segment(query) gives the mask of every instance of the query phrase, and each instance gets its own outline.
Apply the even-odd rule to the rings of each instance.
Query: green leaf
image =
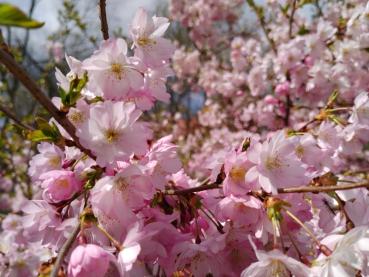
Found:
[[[29,29],[30,28],[39,28],[43,26],[45,22],[40,22],[32,19],[27,16],[24,12],[17,7],[7,3],[0,3],[0,25],[15,27],[25,28]]]
[[[62,104],[66,107],[71,107],[75,105],[77,101],[81,96],[81,91],[85,86],[86,85],[88,80],[87,73],[85,73],[81,79],[77,77],[72,80],[71,79],[69,90],[67,93],[63,88],[59,88],[59,92],[62,102]]]
[[[32,131],[27,134],[27,139],[28,139],[35,142],[47,141],[45,142],[57,142],[61,136],[61,135],[57,127],[54,123],[49,124],[47,121],[41,118],[36,118],[36,122],[39,129]]]
[[[304,25],[300,26],[300,27],[298,31],[298,35],[304,35],[309,34],[310,30],[305,27],[305,25]]]
[[[43,130],[34,130],[36,131],[32,131],[27,134],[27,139],[32,141],[35,142],[40,142],[44,141],[49,142],[54,142],[54,138],[49,136],[48,134],[45,134]]]

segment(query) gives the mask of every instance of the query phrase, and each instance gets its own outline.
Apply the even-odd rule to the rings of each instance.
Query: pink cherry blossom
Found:
[[[168,19],[163,17],[156,17],[150,18],[147,12],[141,7],[136,13],[132,22],[131,30],[131,35],[134,42],[135,50],[135,55],[143,61],[147,66],[152,67],[156,67],[162,65],[165,60],[166,62],[173,53],[175,49],[171,42],[169,40],[162,38],[169,25]]]
[[[253,182],[256,180],[260,186],[268,192],[272,192],[273,194],[277,194],[277,188],[297,186],[307,183],[307,177],[305,174],[305,170],[301,162],[295,154],[294,149],[297,141],[292,138],[286,138],[284,131],[280,131],[273,135],[271,139],[261,144],[257,144],[249,151],[248,156],[249,160],[255,164],[246,174],[246,181]]]
[[[83,65],[82,68],[88,72],[90,76],[89,89],[99,94],[96,95],[101,95],[106,99],[112,100],[115,99],[121,99],[127,94],[130,89],[137,90],[143,86],[143,76],[138,67],[138,61],[127,57],[127,43],[122,39],[109,39],[108,41],[104,41],[99,50],[95,52],[93,56],[83,61]]]
[[[131,103],[104,101],[104,103],[98,103],[93,105],[90,109],[88,118],[77,131],[77,134],[81,140],[81,143],[97,155],[97,163],[102,166],[108,165],[121,160],[127,160],[132,154],[143,155],[148,146],[146,140],[151,137],[151,131],[142,123],[136,122],[142,112],[135,109],[135,105]]]

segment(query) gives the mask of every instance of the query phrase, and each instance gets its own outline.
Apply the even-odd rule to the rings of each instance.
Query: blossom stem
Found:
[[[109,39],[109,35],[107,19],[106,12],[106,0],[100,0],[99,3],[100,18],[101,24],[101,30],[103,37],[104,41],[105,40]]]
[[[325,245],[320,243],[319,241],[310,229],[297,217],[291,212],[285,208],[284,209],[284,210],[289,217],[290,217],[303,228],[306,232],[313,240],[317,245],[319,248],[319,249],[324,255],[329,256],[332,254],[332,250],[331,250]]]
[[[70,236],[61,248],[59,252],[55,263],[52,271],[50,277],[55,277],[59,276],[59,270],[61,266],[65,256],[67,255],[72,245],[80,231],[81,227],[80,221],[76,227],[75,227]]]
[[[310,229],[297,217],[291,212],[285,208],[284,209],[284,210],[289,217],[293,219],[296,223],[300,225],[313,240],[318,246],[320,246],[320,242],[319,241]]]
[[[350,110],[353,108],[351,107],[336,107],[338,108],[328,109],[325,111],[329,112],[344,111]]]
[[[219,233],[224,234],[223,227],[221,223],[215,218],[211,211],[207,209],[207,211],[202,207],[200,207],[200,209],[210,221],[214,224],[217,229]]]
[[[98,229],[110,240],[114,247],[116,247],[120,252],[122,249],[122,247],[120,243],[106,230],[105,229],[102,225],[98,224],[97,225]]]

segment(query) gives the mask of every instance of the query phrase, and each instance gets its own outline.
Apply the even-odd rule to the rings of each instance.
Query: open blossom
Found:
[[[287,277],[291,276],[302,277],[306,277],[310,276],[310,270],[307,266],[296,260],[286,255],[279,250],[275,249],[269,252],[258,250],[252,240],[249,238],[251,244],[255,252],[258,261],[252,264],[248,267],[241,273],[241,277],[255,277],[274,276]]]
[[[181,168],[181,162],[178,156],[177,151],[177,146],[171,143],[172,137],[171,135],[162,138],[153,144],[150,149],[146,155],[148,161],[146,165],[148,167],[151,174],[151,181],[155,186],[155,187],[160,189],[164,189],[167,175],[173,174],[178,172]]]
[[[355,123],[366,126],[368,129],[369,127],[369,93],[367,92],[361,92],[355,99],[354,103],[353,112],[350,118],[349,117],[349,122],[354,123]]]
[[[292,138],[286,138],[284,131],[280,131],[275,133],[270,140],[266,141],[262,144],[256,144],[254,148],[250,149],[248,156],[249,160],[256,165],[250,168],[246,174],[246,181],[254,182],[256,179],[259,185],[266,191],[277,195],[277,189],[279,188],[303,185],[307,181],[307,177],[305,175],[305,170],[301,162],[296,155],[294,150],[296,146],[296,141]]]
[[[252,225],[257,223],[260,219],[263,207],[263,203],[255,197],[250,196],[239,198],[232,195],[224,198],[220,201],[218,205],[219,209],[217,214],[219,214],[220,219],[225,219],[225,220],[229,219],[234,221],[234,224],[248,225]]]
[[[369,272],[368,258],[369,250],[368,244],[369,240],[369,228],[366,226],[361,226],[353,229],[344,235],[331,235],[322,240],[322,243],[325,243],[333,251],[331,255],[327,257],[322,253],[314,263],[315,267],[313,267],[314,272],[319,276],[323,277],[340,276],[344,277],[355,276],[360,270],[366,277]]]
[[[105,276],[108,271],[110,266],[115,266],[114,264],[116,259],[115,259],[114,255],[108,252],[99,246],[94,244],[78,245],[73,251],[71,255],[70,260],[68,267],[68,276],[73,277],[96,277]]]
[[[39,154],[35,155],[30,162],[29,173],[33,179],[37,179],[44,173],[51,170],[61,169],[64,156],[63,151],[57,146],[53,144],[42,142],[37,147]]]
[[[144,233],[140,230],[141,228],[140,224],[137,221],[136,223],[132,225],[127,234],[123,243],[122,244],[122,250],[119,252],[118,257],[118,263],[122,272],[127,272],[131,270],[139,255],[141,251],[140,241],[144,237]]]
[[[147,66],[152,67],[156,67],[162,65],[163,61],[167,61],[171,56],[174,52],[175,48],[173,44],[168,40],[162,37],[169,26],[168,19],[163,17],[156,17],[150,18],[148,14],[144,9],[140,8],[136,13],[132,22],[131,31],[131,35],[134,43],[135,49],[135,56],[139,57]]]
[[[245,176],[247,171],[251,167],[252,163],[248,160],[246,152],[237,153],[233,151],[228,154],[224,164],[224,169],[226,177],[223,183],[223,190],[225,195],[231,195],[229,194],[238,195],[245,195],[249,191],[250,191],[253,186],[249,184],[246,184]]]
[[[44,197],[46,201],[54,202],[54,203],[69,199],[77,192],[81,189],[81,181],[77,180],[73,172],[71,171],[58,170],[54,170],[43,174],[39,177],[43,181],[40,187],[44,188]]]
[[[122,38],[114,39],[113,38],[103,42],[100,49],[94,53],[94,55],[83,61],[83,69],[87,71],[89,75],[89,89],[101,95],[106,99],[112,100],[113,99],[122,99],[131,89],[136,90],[140,89],[144,84],[143,76],[138,68],[138,61],[132,58],[127,57],[127,44]]]
[[[89,113],[89,117],[81,126],[77,131],[77,136],[80,138],[82,145],[91,150],[97,157],[97,163],[102,166],[113,164],[118,161],[127,160],[132,154],[141,155],[145,154],[148,147],[147,141],[151,136],[151,131],[142,123],[135,122],[142,113],[135,109],[135,105],[132,103],[116,102],[107,101],[91,105]]]

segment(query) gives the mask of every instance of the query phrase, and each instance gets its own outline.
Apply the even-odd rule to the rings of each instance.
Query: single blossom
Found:
[[[340,276],[344,277],[355,276],[360,271],[365,276],[369,273],[368,258],[369,250],[368,246],[369,238],[369,228],[366,226],[360,226],[352,229],[344,235],[331,235],[322,240],[322,243],[328,246],[333,252],[328,257],[321,253],[314,263],[313,271],[316,272],[317,276],[327,277],[336,276]]]
[[[132,22],[131,30],[131,36],[133,40],[135,49],[135,55],[143,61],[148,67],[156,67],[160,66],[171,57],[175,49],[174,45],[168,40],[162,37],[169,26],[168,18],[153,16],[155,17],[150,18],[147,12],[141,7],[136,13]]]
[[[246,174],[246,181],[253,182],[257,181],[260,186],[267,192],[272,192],[273,194],[277,194],[277,189],[279,188],[303,185],[308,182],[307,181],[306,171],[302,163],[298,158],[294,150],[296,147],[296,140],[292,138],[286,138],[284,131],[279,131],[273,135],[272,138],[266,141],[262,144],[257,144],[249,150],[248,155],[249,160],[255,164]]]
[[[37,147],[39,153],[32,158],[30,162],[30,166],[28,171],[32,179],[36,180],[44,173],[53,170],[61,169],[64,156],[63,151],[57,146],[53,144],[42,142]]]
[[[310,270],[307,266],[296,260],[290,257],[285,255],[284,253],[277,249],[268,252],[257,249],[250,237],[249,238],[250,242],[255,252],[258,261],[252,264],[248,267],[241,273],[241,277],[252,277],[275,276],[287,277],[291,276],[306,277],[310,276]]]
[[[139,253],[140,255],[141,249],[140,240],[142,240],[144,233],[140,231],[141,227],[139,223],[137,221],[136,223],[132,225],[128,232],[122,245],[122,250],[119,252],[118,257],[118,263],[122,272],[127,272],[131,270],[138,257]]]
[[[115,102],[106,101],[92,105],[89,111],[89,117],[81,125],[77,130],[77,136],[80,138],[82,145],[91,150],[97,157],[97,163],[102,166],[113,164],[118,161],[128,160],[132,154],[140,155],[144,155],[148,147],[147,141],[151,136],[151,131],[142,123],[136,122],[141,114],[140,110],[136,110],[134,103]]]
[[[112,38],[103,42],[99,50],[94,53],[91,57],[83,61],[83,65],[82,68],[88,72],[89,78],[89,83],[88,88],[92,91],[96,92],[97,96],[101,95],[106,99],[121,99],[125,97],[130,89],[137,90],[141,88],[144,82],[142,74],[139,69],[139,61],[132,58],[127,57],[127,44],[123,39],[119,38],[118,39]]]

